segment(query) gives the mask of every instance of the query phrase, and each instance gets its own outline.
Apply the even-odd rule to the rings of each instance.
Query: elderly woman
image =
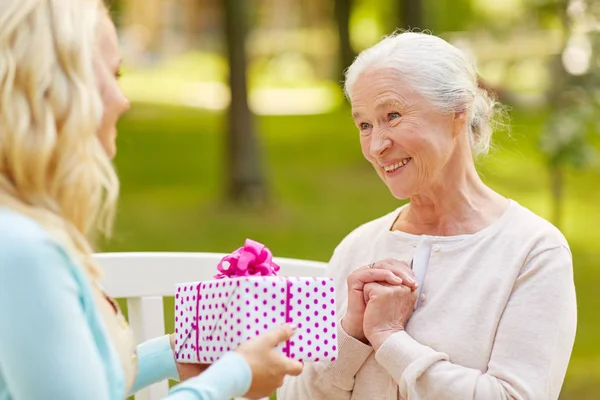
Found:
[[[361,53],[347,72],[345,89],[359,134],[362,153],[397,199],[410,199],[410,203],[355,229],[335,249],[328,272],[337,281],[339,313],[339,361],[307,364],[300,377],[288,378],[279,392],[279,400],[306,399],[485,399],[556,399],[559,395],[573,346],[576,328],[576,305],[571,254],[565,237],[553,226],[516,202],[500,195],[483,183],[475,168],[474,157],[488,151],[496,102],[478,87],[476,70],[461,51],[436,36],[416,33],[402,33],[387,38]],[[381,283],[388,273],[394,273],[404,283],[393,285]]]

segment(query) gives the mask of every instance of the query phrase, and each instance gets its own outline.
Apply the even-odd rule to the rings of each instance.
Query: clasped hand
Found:
[[[412,314],[417,297],[418,284],[411,268],[405,261],[387,259],[375,263],[369,267],[361,267],[348,276],[348,304],[346,313],[342,320],[342,327],[350,335],[357,339],[370,344],[377,350],[390,335],[403,330],[406,323]]]

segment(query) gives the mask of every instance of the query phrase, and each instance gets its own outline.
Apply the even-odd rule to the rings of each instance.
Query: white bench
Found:
[[[213,253],[180,253],[158,252],[126,252],[122,253],[98,253],[93,256],[101,264],[104,270],[103,284],[109,295],[115,298],[125,298],[127,302],[129,322],[140,342],[165,334],[163,296],[173,296],[176,283],[214,279],[212,278],[217,272],[217,263],[227,254]],[[308,277],[324,275],[326,263],[314,261],[274,257],[274,261],[281,266],[279,276],[299,276]],[[168,391],[168,381],[163,381],[141,391],[135,395],[135,400],[158,400],[164,398]]]

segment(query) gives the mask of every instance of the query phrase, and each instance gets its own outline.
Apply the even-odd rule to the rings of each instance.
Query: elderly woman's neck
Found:
[[[508,200],[495,192],[484,184],[477,173],[473,164],[470,162],[461,168],[450,168],[442,178],[428,190],[411,197],[410,203],[403,211],[394,224],[393,230],[400,230],[408,233],[441,236],[450,236],[475,233],[490,225],[502,215],[508,206]]]

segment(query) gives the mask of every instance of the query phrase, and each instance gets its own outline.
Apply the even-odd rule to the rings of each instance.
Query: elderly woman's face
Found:
[[[440,177],[440,172],[447,163],[455,145],[455,132],[454,116],[441,113],[426,99],[410,87],[392,69],[369,69],[361,74],[352,89],[351,98],[353,118],[359,130],[361,146],[364,157],[370,162],[396,198],[405,199],[428,190]]]

